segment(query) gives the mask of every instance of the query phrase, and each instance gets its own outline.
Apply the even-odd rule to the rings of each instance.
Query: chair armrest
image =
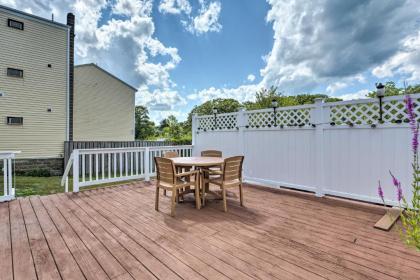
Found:
[[[223,175],[223,171],[219,170],[206,169],[202,169],[202,170],[204,173],[208,173],[212,175]]]
[[[197,175],[199,171],[197,170],[191,170],[191,171],[180,173],[178,173],[174,176],[179,177],[184,177],[188,176]]]

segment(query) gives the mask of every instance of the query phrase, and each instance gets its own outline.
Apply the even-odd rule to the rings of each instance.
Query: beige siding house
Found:
[[[57,23],[0,6],[0,150],[18,150],[23,152],[17,156],[23,158],[58,158],[63,156],[63,143],[67,138],[67,115],[69,63],[68,48],[69,30],[68,26]]]
[[[135,137],[135,125],[134,121],[135,103],[135,95],[136,89],[94,64],[75,65],[74,88],[74,141],[133,141]]]

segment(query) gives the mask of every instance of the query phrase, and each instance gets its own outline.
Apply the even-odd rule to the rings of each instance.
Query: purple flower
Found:
[[[416,128],[413,132],[412,144],[412,148],[414,153],[417,154],[419,144],[418,139],[418,129]]]
[[[414,112],[414,105],[413,100],[410,95],[406,95],[405,98],[405,107],[407,110],[408,118],[410,122],[411,126],[411,127],[413,130],[416,129],[416,115]]]
[[[418,137],[419,133],[419,130],[416,119],[416,115],[414,111],[414,104],[410,95],[406,95],[405,99],[406,107],[407,112],[410,125],[413,134],[412,143],[412,148],[414,153],[417,154],[419,143]]]
[[[397,200],[400,202],[403,196],[401,184],[400,182],[397,187]]]
[[[393,185],[398,188],[398,187],[400,184],[400,183],[397,178],[393,175],[391,171],[389,171],[389,172],[391,176],[393,181]]]
[[[378,194],[380,198],[381,198],[385,205],[384,196],[383,189],[382,189],[380,181],[378,181]]]

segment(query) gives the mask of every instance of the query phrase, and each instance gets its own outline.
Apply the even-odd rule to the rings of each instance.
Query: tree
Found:
[[[317,98],[323,98],[327,102],[341,101],[341,99],[328,96],[324,94],[301,94],[294,96],[286,96],[281,93],[276,92],[278,88],[272,87],[269,89],[262,89],[256,93],[255,102],[245,102],[244,104],[247,110],[254,110],[258,109],[271,108],[272,101],[276,100],[278,104],[278,107],[294,106],[299,105],[309,104],[313,104]]]
[[[175,116],[171,115],[161,121],[159,127],[160,135],[165,138],[169,140],[178,140],[182,137],[184,133],[183,129],[181,125],[178,121]]]
[[[210,100],[198,106],[195,106],[189,114],[186,122],[183,126],[185,127],[185,130],[187,130],[191,131],[192,116],[193,114],[204,115],[209,115],[213,114],[213,108],[217,109],[218,113],[228,113],[235,112],[239,110],[241,106],[240,102],[234,99],[229,98],[229,99],[218,98],[216,99]]]
[[[135,139],[146,139],[150,137],[154,136],[155,133],[154,122],[150,121],[148,109],[144,106],[136,106],[135,109]]]

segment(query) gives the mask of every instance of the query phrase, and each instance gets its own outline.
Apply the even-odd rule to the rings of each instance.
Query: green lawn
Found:
[[[61,177],[56,176],[50,177],[41,177],[19,176],[14,177],[16,185],[15,191],[17,196],[42,195],[52,194],[57,193],[64,192],[64,187],[60,186],[61,181]],[[130,181],[120,182],[104,184],[87,187],[83,187],[82,189],[92,189],[122,184]],[[3,193],[3,178],[4,177],[0,176],[0,195],[4,194]],[[69,191],[72,191],[72,181],[69,177]]]

